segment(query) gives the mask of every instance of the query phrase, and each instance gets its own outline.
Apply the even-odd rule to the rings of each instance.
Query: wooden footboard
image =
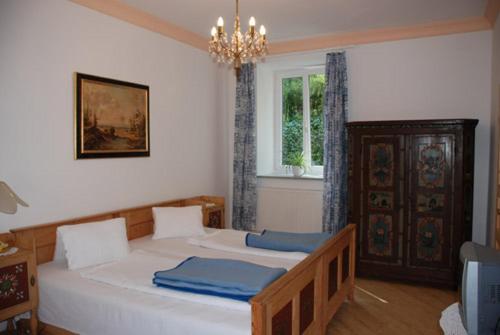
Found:
[[[324,334],[328,323],[346,298],[353,300],[355,269],[355,225],[350,224],[323,246],[310,255],[285,275],[273,283],[251,300],[252,308],[252,335],[287,335],[310,334]]]

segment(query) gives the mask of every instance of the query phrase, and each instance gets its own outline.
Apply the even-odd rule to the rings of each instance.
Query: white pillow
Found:
[[[186,207],[152,207],[154,222],[154,234],[152,239],[157,239],[177,237],[187,237],[205,235],[206,233],[203,227],[203,223],[202,206],[188,206]]]
[[[73,270],[118,260],[127,256],[129,252],[129,248],[126,231],[125,218],[117,218],[108,220],[82,224],[61,226],[57,228],[57,238],[61,237],[61,241],[65,251],[65,256],[67,260],[69,269]]]
[[[54,256],[53,260],[56,261],[64,260],[66,259],[65,254],[65,250],[60,231],[59,230],[59,226],[56,232],[56,242]]]

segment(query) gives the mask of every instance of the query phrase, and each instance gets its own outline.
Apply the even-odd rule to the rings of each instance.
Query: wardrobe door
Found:
[[[453,165],[454,157],[454,135],[415,135],[411,136],[411,164],[410,169],[411,173],[410,188],[410,198],[409,261],[409,266],[419,266],[443,269],[451,267],[450,249],[453,241],[453,209],[452,188],[454,177]]]
[[[362,155],[361,210],[361,220],[362,227],[360,231],[361,245],[361,259],[365,260],[395,264],[401,264],[400,239],[400,222],[402,218],[400,202],[401,195],[400,178],[400,151],[402,136],[383,136],[362,136]]]

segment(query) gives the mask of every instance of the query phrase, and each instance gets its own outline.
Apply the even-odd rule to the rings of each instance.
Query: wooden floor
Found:
[[[440,289],[389,282],[361,279],[356,279],[355,301],[345,303],[333,318],[328,327],[328,335],[411,335],[443,335],[438,323],[441,315],[441,311],[458,299],[457,292],[444,289]]]

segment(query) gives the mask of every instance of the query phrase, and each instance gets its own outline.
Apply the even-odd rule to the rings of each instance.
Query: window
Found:
[[[276,74],[275,96],[276,108],[275,147],[275,171],[281,173],[286,173],[286,166],[291,165],[292,156],[303,154],[307,165],[311,167],[307,173],[313,175],[322,175],[323,171],[323,98],[325,87],[325,77],[323,68],[317,68],[313,70],[289,71]]]

